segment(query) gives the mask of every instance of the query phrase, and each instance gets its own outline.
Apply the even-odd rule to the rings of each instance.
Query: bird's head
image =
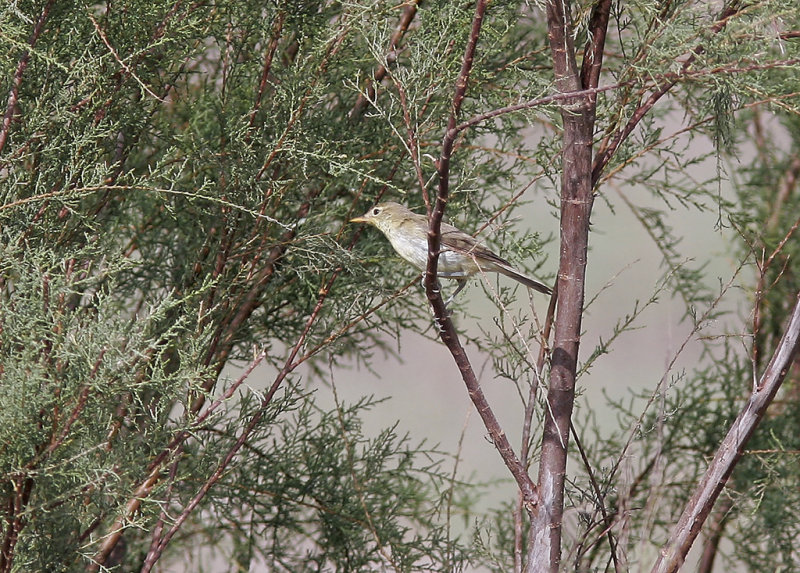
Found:
[[[362,215],[351,219],[350,222],[357,223],[365,223],[370,224],[385,232],[390,229],[395,228],[410,216],[415,217],[414,213],[404,206],[395,202],[383,202],[375,205]]]

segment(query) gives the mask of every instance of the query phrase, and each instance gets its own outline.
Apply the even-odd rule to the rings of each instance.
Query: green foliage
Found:
[[[110,570],[138,571],[174,525],[163,559],[206,567],[204,551],[225,555],[232,571],[263,565],[276,570],[464,570],[478,565],[507,571],[513,561],[511,506],[477,517],[474,539],[451,532],[451,510],[470,523],[476,492],[443,467],[453,454],[412,443],[397,424],[368,436],[359,419],[376,404],[371,398],[324,411],[296,372],[304,365],[311,389],[331,382],[330,367],[354,364],[370,368],[386,356],[402,358],[401,332],[430,323],[420,299],[396,294],[418,279],[375,233],[346,223],[379,198],[399,199],[416,208],[436,189],[438,156],[475,8],[470,3],[424,2],[397,46],[389,47],[405,4],[382,2],[183,2],[128,0],[104,3],[17,1],[0,8],[0,49],[5,115],[0,146],[0,472],[2,568],[19,571],[84,571],[99,557]],[[798,7],[792,0],[776,0],[740,7],[721,28],[708,2],[618,2],[614,4],[601,85],[615,87],[598,95],[596,150],[621,138],[599,178],[597,192],[608,207],[629,209],[661,253],[663,281],[622,310],[594,351],[584,348],[584,380],[672,287],[682,301],[684,322],[698,334],[713,320],[743,321],[719,308],[734,289],[710,283],[706,261],[687,261],[674,214],[713,213],[742,240],[730,252],[747,272],[775,252],[759,276],[758,329],[742,344],[704,340],[703,355],[692,370],[666,373],[652,392],[616,405],[622,431],[579,428],[599,435],[586,447],[605,498],[598,501],[586,475],[576,475],[568,498],[581,515],[571,527],[570,568],[606,566],[610,544],[593,542],[605,526],[598,506],[604,503],[619,529],[662,538],[750,385],[753,362],[761,372],[798,288],[796,235],[798,116]],[[562,168],[559,101],[484,120],[459,135],[451,169],[450,219],[467,230],[492,222],[481,236],[521,267],[540,265],[540,237],[515,218],[529,201],[556,203]],[[729,534],[738,551],[729,557],[751,567],[796,568],[796,463],[797,380],[793,378],[729,484]],[[460,120],[555,92],[545,18],[540,3],[490,2]],[[523,406],[537,402],[534,427],[547,410],[530,388],[543,384],[532,372],[540,324],[510,307],[521,291],[497,288],[499,318],[464,338],[489,356],[493,377],[515,384]],[[251,363],[256,355],[273,376],[259,391],[226,367]],[[586,42],[594,2],[572,4],[576,46]],[[675,86],[627,135],[622,133],[653,92]],[[630,454],[640,462],[634,485],[621,478],[620,460]],[[111,556],[102,553],[118,527],[124,533]],[[637,559],[637,539],[629,538],[620,551]],[[735,198],[719,191],[726,177],[738,186]],[[388,72],[380,83],[371,79],[381,65]],[[755,292],[748,277],[736,287]]]
[[[363,289],[365,274],[357,266],[342,225],[354,213],[353,192],[364,185],[407,187],[395,173],[402,154],[389,123],[349,119],[361,78],[375,65],[361,32],[392,12],[309,4],[252,6],[236,2],[183,6],[168,2],[127,2],[105,6],[20,4],[2,11],[4,78],[20,77],[15,114],[3,150],[0,218],[2,285],[2,496],[21,511],[12,562],[20,570],[85,570],[118,518],[123,520],[127,556],[115,558],[131,571],[147,554],[154,525],[186,504],[234,445],[248,419],[261,415],[261,429],[245,442],[261,456],[234,458],[235,483],[223,480],[201,506],[203,519],[192,519],[169,552],[196,551],[201,538],[220,527],[235,533],[255,510],[278,545],[255,543],[258,559],[357,568],[383,559],[368,539],[406,571],[416,562],[457,564],[463,551],[435,519],[439,490],[448,488],[435,467],[411,466],[422,451],[404,444],[389,429],[374,443],[334,423],[341,417],[351,420],[367,403],[311,421],[310,396],[301,416],[291,417],[298,388],[291,386],[283,400],[254,400],[250,394],[229,393],[221,370],[231,359],[252,357],[252,346],[266,349],[264,361],[281,369],[288,359],[283,347],[298,344],[301,364],[331,346],[336,355],[365,357],[383,346],[378,329],[341,327],[359,319],[381,289]],[[335,278],[334,293],[310,320],[321,289]],[[164,474],[151,488],[134,495],[157,466]],[[242,540],[233,533],[210,544],[239,547]],[[30,28],[45,8],[44,26],[33,41]],[[235,499],[241,513],[225,513],[222,500]],[[316,538],[317,554],[302,550],[302,540]],[[135,514],[124,515],[132,496],[142,500]],[[305,481],[303,493],[280,482]],[[9,540],[14,525],[4,520],[3,533]],[[259,495],[265,483],[278,497]],[[342,448],[350,438],[359,451]],[[28,68],[16,71],[23,56]]]
[[[226,475],[209,497],[208,515],[196,516],[198,534],[219,545],[220,539],[230,539],[236,566],[249,571],[250,563],[294,570],[370,570],[388,566],[396,570],[438,569],[447,562],[446,569],[459,570],[468,557],[461,546],[447,540],[446,524],[440,520],[441,505],[435,501],[438,487],[450,487],[442,481],[440,461],[421,462],[420,455],[430,460],[441,459],[442,453],[409,443],[409,437],[397,435],[396,427],[387,428],[375,436],[365,436],[359,417],[376,404],[369,397],[329,412],[320,411],[314,404],[313,394],[304,394],[299,387],[291,387],[275,412],[275,418],[261,425],[246,450],[248,460]],[[231,441],[235,423],[226,431],[201,437],[202,448],[214,451]],[[243,416],[249,416],[259,405],[247,397],[241,405]],[[244,542],[249,546],[244,555],[235,553]]]

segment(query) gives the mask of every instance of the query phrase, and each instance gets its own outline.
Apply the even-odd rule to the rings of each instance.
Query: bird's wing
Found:
[[[428,227],[427,218],[423,216],[414,214],[412,212],[413,217],[410,216],[405,218],[400,224],[404,234],[408,236],[421,237],[425,240],[427,240],[427,231]]]
[[[441,229],[441,241],[444,248],[457,252],[478,257],[482,259],[490,261],[500,265],[510,266],[509,262],[497,255],[473,237],[448,224],[442,224]]]
[[[493,252],[479,242],[473,237],[449,225],[442,224],[442,250],[448,250],[473,257],[475,264],[482,270],[499,272],[516,280],[529,287],[546,294],[552,294],[552,289],[546,285],[521,273],[512,267],[510,263]],[[475,271],[465,271],[462,276],[470,276]],[[454,274],[451,278],[455,278]]]

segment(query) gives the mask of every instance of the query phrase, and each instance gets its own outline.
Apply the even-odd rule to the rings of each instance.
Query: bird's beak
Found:
[[[365,223],[369,221],[362,215],[349,220],[352,223]]]

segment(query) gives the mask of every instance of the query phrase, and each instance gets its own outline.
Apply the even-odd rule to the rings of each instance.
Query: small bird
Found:
[[[552,289],[546,285],[521,273],[513,268],[509,262],[494,253],[471,236],[448,224],[441,223],[441,248],[438,263],[437,276],[457,280],[458,288],[449,299],[448,304],[466,285],[467,279],[479,272],[498,272],[544,294],[552,294]],[[426,216],[414,213],[406,207],[396,202],[386,202],[378,204],[371,208],[363,215],[349,221],[372,224],[387,237],[397,254],[421,271],[426,270],[428,253],[428,220]]]

